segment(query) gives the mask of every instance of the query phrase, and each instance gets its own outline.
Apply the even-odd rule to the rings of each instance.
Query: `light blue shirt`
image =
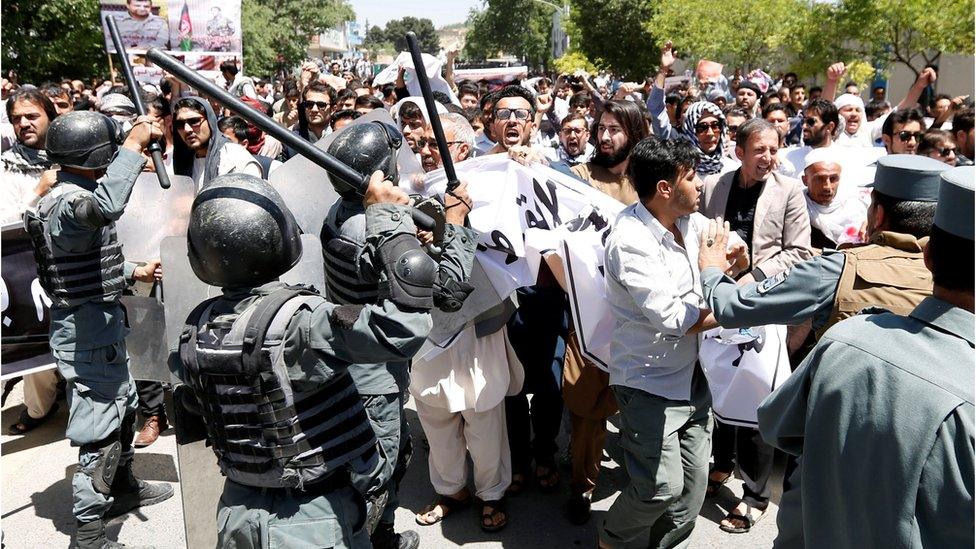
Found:
[[[676,225],[685,245],[678,245],[673,234],[660,223],[641,203],[637,202],[620,213],[606,243],[605,260],[607,294],[614,316],[615,325],[611,343],[610,384],[630,387],[671,400],[689,400],[693,373],[698,357],[698,335],[686,333],[699,319],[700,309],[704,307],[698,267],[699,233],[706,228],[708,220],[698,212],[678,219]]]

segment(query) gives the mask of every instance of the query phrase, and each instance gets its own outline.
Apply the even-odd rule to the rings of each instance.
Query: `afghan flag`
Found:
[[[187,3],[185,0],[181,13],[179,27],[179,49],[182,51],[192,51],[192,25]]]

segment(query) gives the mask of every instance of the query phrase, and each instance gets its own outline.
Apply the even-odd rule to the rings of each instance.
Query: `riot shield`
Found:
[[[216,543],[216,510],[225,480],[221,474],[213,451],[203,438],[199,416],[185,405],[187,388],[174,378],[174,405],[173,418],[177,441],[177,457],[182,493],[187,547],[214,547]],[[165,337],[169,348],[175,348],[187,317],[194,307],[205,299],[220,295],[221,289],[202,283],[193,273],[188,260],[186,239],[182,237],[163,238],[160,257],[165,266],[163,308],[166,321]],[[325,275],[320,241],[317,236],[302,234],[303,253],[300,261],[280,278],[290,284],[309,284],[319,289],[325,288]]]
[[[327,171],[301,155],[291,158],[270,175],[269,181],[278,192],[291,210],[305,234],[319,235],[330,206],[340,197],[332,186]],[[409,193],[413,192],[407,184],[414,174],[424,174],[419,162],[404,140],[398,152],[398,165],[401,184]],[[376,109],[352,122],[349,126],[376,121],[384,122],[396,126],[388,112],[382,109]],[[313,145],[317,148],[326,150],[342,129],[321,139]]]
[[[186,235],[190,209],[197,190],[192,179],[184,176],[171,176],[171,186],[167,191],[160,188],[155,174],[146,172],[140,175],[134,187],[124,214],[115,224],[119,240],[123,245],[123,253],[128,261],[142,262],[160,257],[160,243],[165,237]]]

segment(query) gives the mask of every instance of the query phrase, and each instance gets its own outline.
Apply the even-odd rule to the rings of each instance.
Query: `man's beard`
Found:
[[[599,150],[594,154],[591,160],[596,165],[609,169],[617,166],[625,160],[626,160],[631,149],[627,148],[610,153],[605,153]]]
[[[826,129],[822,129],[818,132],[812,130],[810,139],[806,141],[806,144],[814,148],[823,145],[826,140],[828,134]]]

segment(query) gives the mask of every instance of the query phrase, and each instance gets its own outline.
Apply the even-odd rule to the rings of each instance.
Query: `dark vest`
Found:
[[[35,210],[27,210],[24,215],[26,229],[31,238],[40,284],[52,299],[53,307],[66,308],[78,306],[88,302],[113,302],[118,301],[125,286],[122,244],[118,242],[114,222],[95,232],[90,248],[80,252],[68,252],[53,244],[49,232],[49,218],[54,207],[62,200],[71,200],[72,195],[89,191],[79,186],[68,183],[60,183],[41,199]]]
[[[214,316],[214,299],[203,302],[190,314],[180,342],[180,357],[185,367],[187,384],[193,389],[201,403],[209,436],[223,474],[233,481],[246,486],[302,489],[323,480],[356,458],[369,462],[376,457],[376,439],[350,375],[344,371],[326,384],[304,393],[296,392],[291,384],[284,358],[285,339],[289,322],[302,309],[313,309],[325,301],[323,297],[303,287],[283,287],[256,300],[241,314]]]

